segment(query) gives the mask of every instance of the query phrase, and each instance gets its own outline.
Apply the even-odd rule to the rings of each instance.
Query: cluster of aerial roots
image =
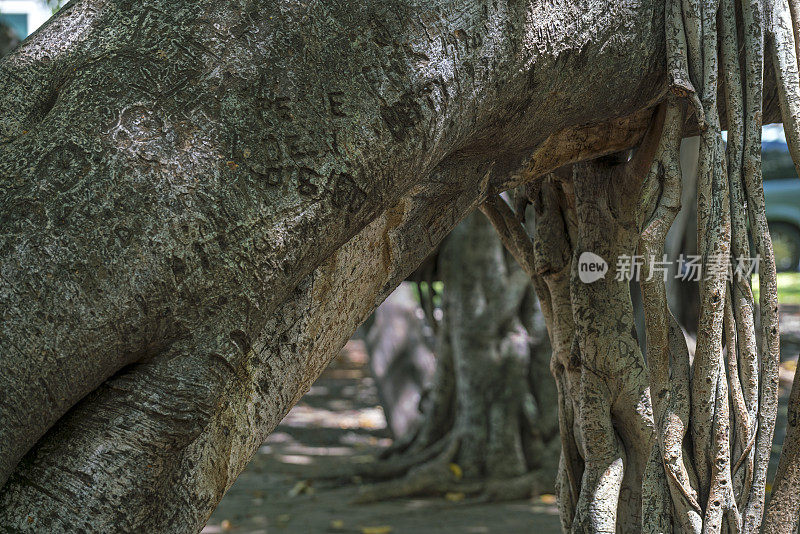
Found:
[[[788,439],[774,484],[775,493],[765,512],[767,473],[778,404],[779,335],[776,272],[765,212],[760,158],[765,55],[773,67],[788,144],[796,164],[800,147],[798,59],[800,55],[800,4],[794,0],[668,0],[665,13],[669,88],[635,154],[606,157],[573,165],[515,193],[534,203],[537,224],[532,236],[525,231],[521,215],[500,197],[490,198],[482,208],[513,255],[533,278],[546,317],[553,350],[552,370],[558,386],[562,448],[557,487],[563,528],[575,532],[760,532],[794,532],[798,521],[798,447]],[[698,338],[691,356],[681,329],[668,308],[664,278],[658,268],[663,259],[665,237],[681,205],[680,141],[691,128],[700,133],[697,205],[699,252],[702,258]],[[640,275],[647,341],[646,361],[634,333],[629,281],[616,279],[613,270],[621,257],[643,257]],[[578,270],[582,254],[600,255],[611,267],[613,273],[590,284],[582,281]],[[758,262],[759,302],[756,306],[748,272],[752,257]],[[789,409],[798,412],[796,387]],[[727,128],[727,143],[723,140],[721,121]],[[798,435],[790,421],[790,438]]]

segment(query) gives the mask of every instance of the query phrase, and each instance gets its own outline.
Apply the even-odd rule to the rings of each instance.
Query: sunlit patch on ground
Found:
[[[441,534],[454,532],[494,534],[534,530],[538,534],[555,534],[560,532],[555,495],[541,495],[529,501],[487,504],[474,503],[458,495],[424,499],[407,499],[368,505],[349,504],[358,490],[355,485],[341,487],[319,480],[319,474],[328,472],[345,462],[371,461],[376,452],[391,443],[373,382],[367,375],[366,355],[360,342],[351,342],[261,447],[255,458],[229,491],[203,531],[207,534],[231,532],[251,534],[298,533],[390,533]],[[786,424],[786,401],[800,350],[800,273],[779,274],[782,342],[780,375],[782,396],[771,470],[775,469]]]
[[[251,534],[276,533],[404,533],[441,534],[454,532],[494,534],[525,531],[535,528],[538,534],[555,534],[560,532],[554,495],[543,495],[530,501],[489,504],[477,504],[463,498],[448,497],[407,499],[370,505],[349,505],[358,488],[354,485],[341,487],[318,480],[316,476],[346,462],[372,461],[375,453],[391,443],[372,380],[366,375],[366,357],[361,343],[351,342],[348,346],[260,448],[255,458],[228,492],[202,533],[209,534],[230,532]]]

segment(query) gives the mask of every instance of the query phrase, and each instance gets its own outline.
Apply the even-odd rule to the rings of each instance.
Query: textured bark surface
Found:
[[[680,156],[681,178],[681,188],[680,209],[665,239],[664,250],[670,263],[669,277],[672,278],[672,283],[667,285],[668,304],[680,326],[691,335],[696,335],[699,306],[698,288],[696,282],[677,279],[680,255],[697,255],[697,222],[696,205],[698,162],[700,137],[685,138],[681,143]]]
[[[641,479],[649,457],[653,432],[653,419],[646,365],[637,341],[628,281],[607,276],[589,285],[580,281],[578,257],[585,252],[597,254],[610,265],[616,265],[619,257],[635,255],[639,237],[635,209],[639,188],[635,176],[626,176],[627,167],[601,162],[576,165],[573,178],[575,197],[578,238],[574,248],[570,287],[575,333],[581,357],[580,407],[582,436],[586,443],[581,495],[577,504],[575,527],[588,532],[616,532],[617,524],[622,532],[637,531],[642,522]]]
[[[446,1],[337,4],[75,0],[0,64],[0,481],[18,470],[3,494],[2,518],[21,529],[83,524],[88,530],[120,520],[120,504],[131,510],[146,500],[153,509],[147,517],[124,511],[126,529],[191,530],[199,526],[255,448],[370,309],[489,188],[502,188],[512,171],[543,157],[535,152],[550,136],[625,116],[646,106],[662,92],[664,61],[662,7],[657,1],[629,5],[565,2],[557,5]],[[544,170],[575,157],[605,150],[602,137],[562,158],[550,152]],[[79,400],[85,400],[39,444],[20,468],[17,461]],[[331,316],[345,284],[360,301],[345,300]],[[341,248],[353,239],[369,239],[370,246]],[[310,346],[295,340],[302,328]],[[60,503],[86,503],[79,511]]]
[[[311,2],[75,0],[0,63],[0,405],[0,485],[0,521],[17,531],[197,531],[265,436],[307,388],[359,323],[438,243],[485,196],[572,162],[633,147],[645,133],[650,107],[664,95],[668,72],[663,2],[459,2],[448,0],[393,0],[366,4]],[[771,423],[768,410],[757,413],[762,428],[755,454],[768,453]],[[796,104],[796,61],[793,82],[782,84],[781,101]],[[759,80],[747,96],[751,109],[762,102]],[[785,56],[775,55],[778,79],[786,79]],[[572,489],[581,465],[567,467]],[[777,336],[763,318],[764,336]],[[565,338],[553,343],[563,357]],[[753,485],[756,506],[764,492]],[[762,300],[775,288],[762,287]]]
[[[558,449],[555,391],[547,373],[551,353],[549,343],[543,339],[543,325],[537,316],[535,296],[527,273],[510,263],[493,228],[482,214],[474,213],[453,231],[443,245],[440,269],[445,288],[444,309],[448,338],[455,369],[454,420],[450,433],[460,443],[454,462],[461,466],[465,480],[486,478],[490,498],[519,498],[548,489],[553,476]],[[526,480],[529,486],[518,492],[514,479]],[[507,486],[507,495],[503,495],[503,485]]]
[[[580,392],[561,388],[573,401],[560,403],[563,419],[573,416],[579,430],[574,435],[585,464],[574,461],[567,442],[562,453],[561,486],[568,480],[570,492],[560,491],[564,530],[596,532],[761,532],[769,457],[777,409],[779,344],[775,263],[765,215],[760,156],[765,54],[774,70],[789,146],[795,162],[800,162],[800,89],[795,35],[800,34],[800,15],[785,1],[667,1],[665,21],[671,93],[685,104],[671,98],[666,106],[663,132],[656,152],[649,134],[630,162],[623,157],[611,167],[606,160],[576,165],[572,181],[577,230],[556,236],[536,236],[533,246],[508,206],[495,199],[484,205],[507,246],[534,277],[552,276],[554,266],[560,269],[571,243],[574,250],[570,285],[574,340],[571,354],[580,372]],[[655,260],[663,254],[666,235],[681,205],[681,176],[678,152],[687,104],[701,126],[697,188],[697,242],[702,261],[697,345],[693,359],[668,306],[664,281],[654,278]],[[646,366],[629,331],[633,321],[627,283],[578,279],[578,253],[593,252],[612,265],[636,247],[644,256],[642,294],[645,310],[648,359]],[[796,452],[789,441],[777,480],[780,493],[769,505],[767,531],[793,531],[798,521],[795,494],[800,483],[793,473]],[[552,193],[548,182],[532,191],[538,214],[559,228],[572,228],[557,196],[570,197],[568,190]],[[750,237],[759,256],[760,303],[756,309],[749,276],[737,270],[750,251]],[[634,414],[625,420],[611,402],[628,391],[634,392],[621,408]],[[559,315],[548,316],[551,337],[558,338]],[[722,143],[720,108],[724,109],[728,144]],[[641,490],[642,505],[629,510],[626,503]],[[577,487],[575,466],[583,469],[583,479]],[[622,491],[633,470],[633,490]],[[626,369],[613,368],[620,359],[626,365]],[[647,163],[635,170],[637,158]],[[629,437],[639,427],[640,436]]]
[[[787,431],[784,441],[780,459],[764,521],[764,532],[779,534],[792,534],[797,531],[798,519],[800,515],[800,453],[800,374],[796,374],[789,400],[788,409]]]
[[[697,352],[691,359],[684,338],[667,305],[666,287],[653,262],[663,253],[666,234],[681,206],[679,147],[685,110],[679,101],[672,99],[661,107],[641,145],[629,160],[627,154],[578,164],[528,188],[527,195],[536,208],[537,231],[531,239],[510,207],[501,198],[490,199],[483,207],[509,249],[537,282],[555,351],[552,368],[558,384],[563,447],[558,481],[562,524],[566,532],[760,532],[768,458],[777,407],[775,367],[778,359],[775,272],[765,221],[760,174],[741,169],[742,145],[751,149],[754,136],[742,135],[742,122],[731,115],[726,168],[714,102],[706,89],[701,102],[707,124],[701,140],[698,206],[698,241],[704,257]],[[648,357],[646,364],[635,336],[632,305],[625,271],[584,278],[586,261],[604,261],[607,266],[616,266],[629,257],[630,277],[637,274],[630,261],[637,250],[645,259],[640,278],[645,313]],[[754,224],[753,235],[761,255],[760,347],[755,347],[754,306],[749,279],[738,272],[727,278],[732,253],[741,253],[748,239],[742,211],[745,205]],[[767,516],[791,530],[797,522],[794,499],[773,504]],[[782,493],[789,496],[798,483],[793,473],[794,453],[790,445],[781,464]],[[729,97],[729,113],[748,108]]]
[[[363,230],[301,282],[246,351],[234,335],[227,353],[222,346],[208,359],[197,361],[196,349],[187,343],[163,358],[133,365],[106,382],[64,417],[22,461],[0,495],[0,517],[9,528],[24,531],[139,531],[178,532],[199,530],[226,490],[268,434],[298,400],[371,310],[423,260],[428,250],[418,246],[421,239],[441,240],[457,217],[474,206],[474,186],[462,195],[440,195],[436,189],[419,190],[420,197],[405,198]],[[464,168],[450,176],[436,175],[439,185],[456,178],[463,185]],[[384,253],[363,257],[363,250],[378,250]],[[432,202],[440,207],[432,215],[427,211]]]

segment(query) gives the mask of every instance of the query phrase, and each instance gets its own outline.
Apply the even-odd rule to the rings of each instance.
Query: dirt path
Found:
[[[366,356],[360,342],[351,342],[263,445],[254,459],[225,496],[204,530],[204,534],[227,532],[247,534],[302,533],[422,534],[469,533],[504,534],[530,532],[537,534],[558,534],[560,530],[554,496],[545,495],[530,501],[490,504],[454,503],[442,498],[408,499],[369,505],[349,504],[357,491],[357,484],[341,487],[315,481],[318,476],[345,462],[370,460],[377,451],[391,444],[373,382],[366,375]],[[775,468],[785,430],[786,400],[800,350],[800,306],[783,306],[781,310],[782,352],[781,378],[782,396],[771,469]]]
[[[368,534],[511,533],[533,531],[539,534],[558,534],[560,530],[554,496],[547,495],[535,500],[494,504],[454,503],[442,498],[408,499],[369,505],[349,504],[357,491],[357,485],[338,487],[315,481],[316,476],[343,462],[371,459],[378,450],[391,444],[372,380],[366,376],[365,355],[359,342],[351,342],[263,445],[254,459],[225,496],[204,530],[205,534],[224,532],[255,534],[274,533],[364,533]]]

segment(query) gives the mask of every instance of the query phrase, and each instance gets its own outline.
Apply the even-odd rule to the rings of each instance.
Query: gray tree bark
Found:
[[[792,33],[800,33],[800,15],[785,2],[695,2],[690,0],[667,5],[667,44],[673,94],[653,118],[651,129],[635,153],[578,164],[531,190],[529,195],[550,232],[537,232],[531,241],[508,205],[499,198],[489,199],[483,207],[508,247],[543,290],[551,339],[565,348],[571,340],[570,356],[553,369],[557,379],[566,378],[559,392],[564,443],[559,477],[562,525],[573,532],[675,532],[720,533],[793,531],[798,521],[796,447],[785,446],[778,478],[779,492],[770,503],[762,531],[768,465],[777,408],[779,346],[776,271],[766,219],[760,165],[760,140],[764,53],[772,59],[792,156],[799,165],[800,93],[797,55]],[[698,250],[702,256],[697,347],[693,359],[668,305],[666,289],[655,262],[664,251],[666,235],[681,206],[680,142],[689,110],[702,122],[697,185]],[[602,259],[607,268],[633,258],[635,251],[646,261],[640,269],[648,352],[646,363],[633,334],[633,311],[624,269],[612,279],[606,271],[588,279],[586,264]],[[749,255],[751,236],[760,257],[760,302],[756,308],[749,276],[737,268]],[[717,97],[723,80],[728,132],[727,146],[723,145]],[[796,388],[790,410],[796,411]]]
[[[200,2],[189,6],[175,1],[77,0],[0,63],[0,295],[2,372],[0,381],[0,481],[8,480],[0,497],[0,519],[18,531],[64,530],[197,531],[260,443],[369,312],[485,194],[532,178],[562,163],[634,145],[646,125],[646,114],[637,113],[659,97],[664,87],[662,4],[651,1],[629,6],[601,2],[564,4],[555,10],[540,4],[432,1],[423,5],[397,0],[372,4]]]
[[[652,106],[666,90],[664,3],[658,1],[526,3],[391,0],[374,4],[292,3],[75,0],[0,63],[0,444],[0,521],[14,531],[197,531],[266,435],[308,387],[357,326],[466,214],[488,195],[530,180],[565,164],[629,148],[643,136]]]

